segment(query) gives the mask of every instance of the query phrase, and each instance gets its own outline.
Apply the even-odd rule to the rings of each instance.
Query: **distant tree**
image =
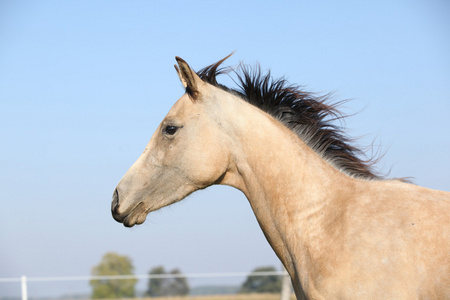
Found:
[[[281,292],[281,277],[276,275],[256,276],[251,275],[258,272],[274,272],[277,270],[273,267],[260,267],[253,270],[252,272],[247,278],[240,288],[239,293],[277,293]]]
[[[134,277],[127,279],[94,279],[89,282],[92,287],[92,299],[113,298],[129,298],[135,296],[135,285],[138,280]],[[122,256],[111,252],[104,255],[100,263],[92,268],[91,273],[93,276],[116,275],[133,275],[134,268],[132,264],[131,259],[126,256]]]
[[[166,277],[160,278],[150,278],[148,284],[147,295],[151,297],[170,296],[186,296],[189,292],[189,287],[186,278],[179,275],[183,274],[177,269],[175,269],[168,273],[165,270],[161,265],[150,270],[149,275],[176,275],[175,278]]]
[[[147,295],[152,297],[156,297],[161,296],[162,291],[165,287],[166,283],[166,278],[150,278],[148,282],[148,286]],[[156,267],[155,267],[150,270],[149,275],[164,275],[165,273],[164,267],[160,266]]]

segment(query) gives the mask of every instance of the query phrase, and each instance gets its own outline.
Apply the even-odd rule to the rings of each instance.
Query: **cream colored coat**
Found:
[[[320,299],[450,299],[450,193],[428,189],[394,180],[369,181],[352,178],[335,168],[310,148],[294,133],[272,117],[234,95],[202,81],[183,60],[177,58],[179,66],[178,73],[188,92],[177,101],[155,132],[145,150],[119,183],[113,195],[112,211],[115,219],[127,226],[144,223],[148,213],[181,200],[194,191],[216,184],[224,184],[237,188],[245,194],[268,241],[290,274],[297,298]]]

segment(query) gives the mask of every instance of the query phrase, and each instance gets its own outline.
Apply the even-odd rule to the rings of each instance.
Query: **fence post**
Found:
[[[285,273],[286,274],[282,275],[282,284],[281,295],[280,299],[283,300],[289,300],[291,292],[291,286],[290,277],[283,265],[282,268],[282,269]]]
[[[26,276],[22,276],[21,279],[21,288],[22,296],[22,300],[27,300],[27,281]]]

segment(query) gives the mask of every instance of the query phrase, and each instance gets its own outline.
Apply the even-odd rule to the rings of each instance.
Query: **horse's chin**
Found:
[[[135,225],[139,225],[145,222],[148,212],[145,208],[144,203],[140,202],[137,206],[132,209],[128,214],[124,214],[120,215],[115,211],[113,211],[113,216],[116,221],[122,223],[126,227],[132,227]]]
[[[146,218],[148,214],[145,212],[141,212],[143,213],[133,213],[129,215],[124,219],[123,224],[126,227],[132,227],[135,225],[139,225],[145,222]]]

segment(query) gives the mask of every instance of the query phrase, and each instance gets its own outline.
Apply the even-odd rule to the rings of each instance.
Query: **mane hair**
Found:
[[[294,132],[311,148],[339,170],[353,177],[371,180],[382,179],[372,169],[377,160],[372,158],[364,160],[360,158],[365,152],[352,145],[353,140],[344,133],[342,126],[333,123],[345,117],[336,108],[341,103],[329,104],[329,95],[319,96],[303,91],[300,86],[291,84],[284,78],[273,79],[269,71],[264,74],[259,66],[252,68],[242,63],[235,69],[219,67],[229,56],[200,70],[197,74],[202,80],[225,91],[239,95],[242,99],[268,113]],[[216,76],[234,71],[237,79],[238,88],[230,88],[218,83]]]

